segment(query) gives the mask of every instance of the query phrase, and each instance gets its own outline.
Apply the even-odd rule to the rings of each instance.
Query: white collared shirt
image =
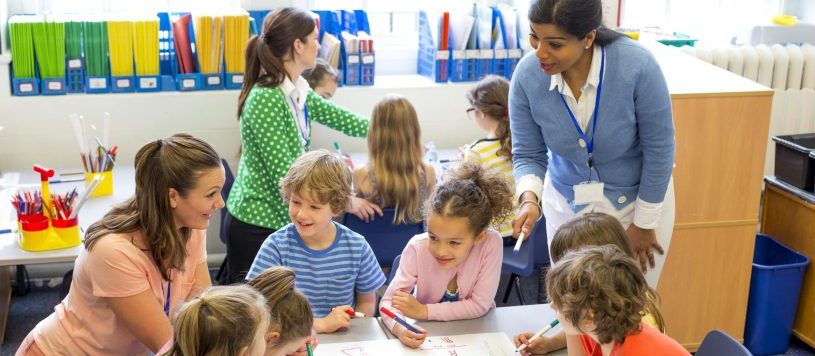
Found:
[[[296,83],[293,83],[287,75],[280,86],[280,87],[286,99],[290,109],[295,119],[301,134],[301,139],[305,147],[307,138],[310,137],[310,125],[306,122],[305,105],[307,96],[310,89],[308,82],[303,77],[298,77]]]
[[[586,82],[581,89],[579,100],[575,100],[573,92],[563,77],[561,73],[556,74],[551,77],[549,90],[558,90],[563,96],[569,108],[574,115],[582,130],[586,132],[589,121],[594,112],[600,78],[600,71],[602,59],[601,45],[593,46],[592,60]],[[641,228],[654,230],[659,224],[663,203],[650,203],[643,200],[638,197],[635,203],[633,224]],[[543,196],[544,190],[544,184],[541,178],[533,175],[527,175],[520,178],[516,184],[517,200],[525,191],[531,191],[542,200],[554,199],[562,196],[556,189],[546,190],[552,196]],[[594,209],[590,205],[586,208]],[[602,117],[602,111],[598,114]]]

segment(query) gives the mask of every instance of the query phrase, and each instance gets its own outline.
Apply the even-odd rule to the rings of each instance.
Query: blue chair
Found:
[[[387,278],[386,284],[390,284],[394,278],[397,270],[398,270],[400,263],[401,258],[401,254],[395,257],[392,263],[392,265]]]
[[[511,274],[502,302],[507,303],[508,299],[513,287],[516,289],[521,305],[526,305],[521,288],[520,277],[527,277],[533,275],[537,269],[548,266],[550,262],[547,239],[545,219],[541,219],[534,226],[531,233],[525,240],[520,251],[516,256],[513,251],[514,246],[504,247],[502,270]]]
[[[221,162],[225,171],[225,182],[220,193],[225,203],[228,199],[231,188],[234,182],[234,176],[227,161],[223,158],[221,158]],[[219,237],[222,243],[226,244],[228,234],[228,230],[224,222],[226,217],[227,211],[226,207],[221,209],[220,214],[221,221],[219,231]],[[225,271],[227,264],[227,258],[225,257],[215,278],[216,281],[220,281]]]
[[[392,262],[397,256],[401,254],[405,246],[412,237],[425,231],[423,223],[407,224],[393,224],[395,209],[383,209],[383,216],[376,215],[373,221],[365,222],[352,214],[346,213],[343,218],[342,224],[351,230],[358,233],[363,236],[371,247],[381,267],[392,267]]]
[[[729,335],[719,330],[712,330],[706,335],[694,356],[721,356],[725,355],[730,356],[752,356],[752,353],[743,345]]]

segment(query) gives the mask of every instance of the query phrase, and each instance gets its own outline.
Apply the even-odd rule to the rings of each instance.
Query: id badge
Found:
[[[599,202],[604,198],[604,183],[596,181],[592,181],[590,182],[585,182],[574,186],[574,203],[577,205],[582,205],[590,203]]]

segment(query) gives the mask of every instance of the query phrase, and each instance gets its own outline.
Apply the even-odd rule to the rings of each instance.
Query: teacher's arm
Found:
[[[108,298],[112,311],[121,322],[133,335],[153,352],[158,352],[161,347],[170,339],[172,331],[169,321],[162,308],[157,302],[152,290],[148,289],[133,296],[123,297]]]
[[[662,205],[672,173],[675,154],[675,142],[670,95],[662,71],[652,55],[648,52],[648,60],[639,74],[634,92],[634,104],[643,159],[637,200],[635,204],[634,221],[627,231],[632,243],[632,247],[644,270],[648,264],[654,266],[651,248],[662,254],[663,250],[657,241],[654,229],[659,225],[662,209]]]
[[[548,165],[548,150],[540,127],[535,121],[532,113],[530,99],[517,72],[512,79],[509,95],[509,106],[510,128],[512,139],[513,173],[516,184],[516,197],[521,204],[513,222],[513,235],[517,237],[522,233],[528,236],[534,225],[542,214],[540,204],[543,182]]]
[[[366,118],[325,99],[316,94],[313,90],[309,90],[306,104],[310,118],[319,123],[352,137],[367,137],[369,121]]]

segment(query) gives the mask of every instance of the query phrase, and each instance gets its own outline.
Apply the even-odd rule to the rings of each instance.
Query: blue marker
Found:
[[[422,334],[423,332],[419,330],[415,327],[412,325],[408,323],[403,319],[397,316],[391,311],[387,309],[384,307],[380,307],[380,312],[385,315],[393,319],[397,322],[402,325],[409,330],[413,332],[418,334]]]
[[[0,235],[5,234],[14,233],[18,231],[15,229],[0,229]]]

